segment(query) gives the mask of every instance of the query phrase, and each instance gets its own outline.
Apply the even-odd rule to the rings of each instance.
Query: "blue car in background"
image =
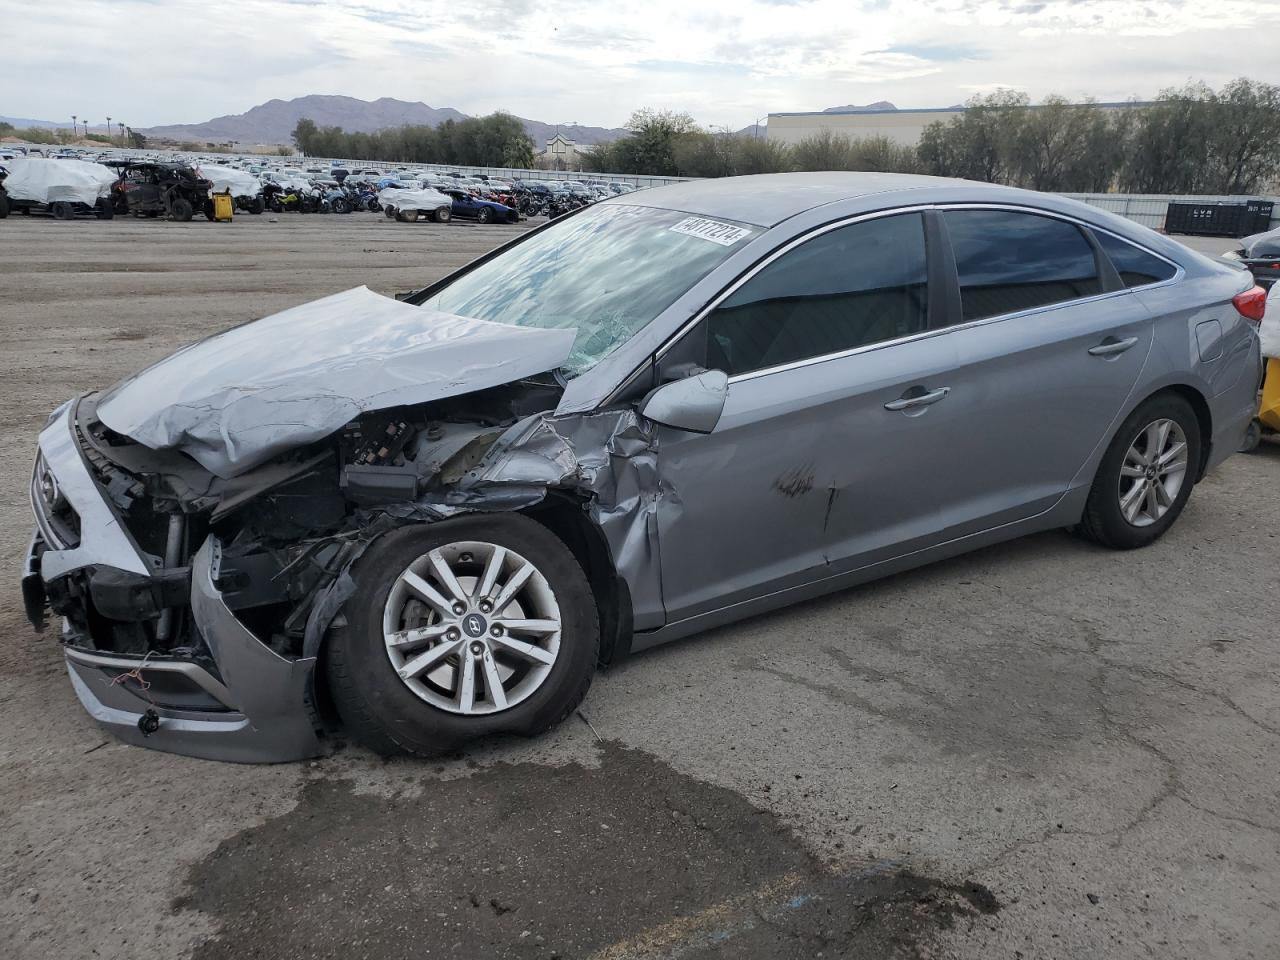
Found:
[[[452,198],[452,216],[476,220],[482,224],[494,222],[503,223],[515,223],[519,221],[519,214],[517,210],[498,202],[483,199],[461,190],[448,189],[443,191]]]

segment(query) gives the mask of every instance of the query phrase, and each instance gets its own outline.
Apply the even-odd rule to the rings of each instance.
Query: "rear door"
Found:
[[[1090,233],[1069,220],[1018,209],[946,209],[942,216],[954,259],[958,298],[950,298],[947,338],[953,341],[957,366],[945,384],[950,388],[947,412],[954,434],[948,441],[947,482],[940,487],[935,508],[946,516],[947,539],[1036,515],[1051,507],[1073,486],[1092,482],[1080,472],[1096,448],[1106,442],[1143,367],[1153,341],[1154,321],[1138,298],[1129,293]]]

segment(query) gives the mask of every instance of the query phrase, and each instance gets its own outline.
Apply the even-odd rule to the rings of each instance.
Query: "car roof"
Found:
[[[834,202],[883,193],[898,193],[954,187],[1009,193],[1011,189],[978,182],[920,175],[860,172],[806,172],[800,173],[766,174],[690,181],[651,188],[639,196],[629,196],[625,203],[680,211],[770,227],[802,212]],[[602,202],[617,203],[620,197]]]

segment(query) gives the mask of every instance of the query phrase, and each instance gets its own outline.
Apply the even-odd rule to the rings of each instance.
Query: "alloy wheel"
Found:
[[[400,680],[419,698],[440,709],[460,715],[485,715],[508,709],[528,698],[545,683],[557,659],[562,629],[560,609],[547,579],[532,563],[514,551],[488,542],[466,541],[441,546],[418,558],[393,582],[383,611],[383,634],[387,655]]]
[[[1121,465],[1118,494],[1121,514],[1128,523],[1136,527],[1144,527],[1159,521],[1174,504],[1186,479],[1188,464],[1188,446],[1183,428],[1173,419],[1159,419],[1140,430],[1129,446]]]

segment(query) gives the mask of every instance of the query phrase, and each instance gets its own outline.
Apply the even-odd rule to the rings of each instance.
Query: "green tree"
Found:
[[[1273,182],[1280,173],[1280,86],[1239,78],[1228,83],[1212,100],[1205,188],[1212,193],[1243,194],[1256,192]]]
[[[677,143],[681,138],[699,131],[696,124],[687,113],[654,110],[646,108],[633,113],[626,125],[629,134],[610,145],[608,153],[616,172],[674,176],[679,174],[675,153]]]
[[[956,114],[947,122],[935,122],[926,128],[917,147],[917,155],[925,171],[940,176],[958,177],[989,182],[1011,182],[1010,164],[1029,100],[1026,94],[1002,89],[986,96],[975,96],[967,102],[966,109]]]
[[[292,133],[292,139],[297,148],[304,156],[312,154],[315,146],[318,133],[318,128],[314,121],[308,118],[303,118],[298,121]]]

